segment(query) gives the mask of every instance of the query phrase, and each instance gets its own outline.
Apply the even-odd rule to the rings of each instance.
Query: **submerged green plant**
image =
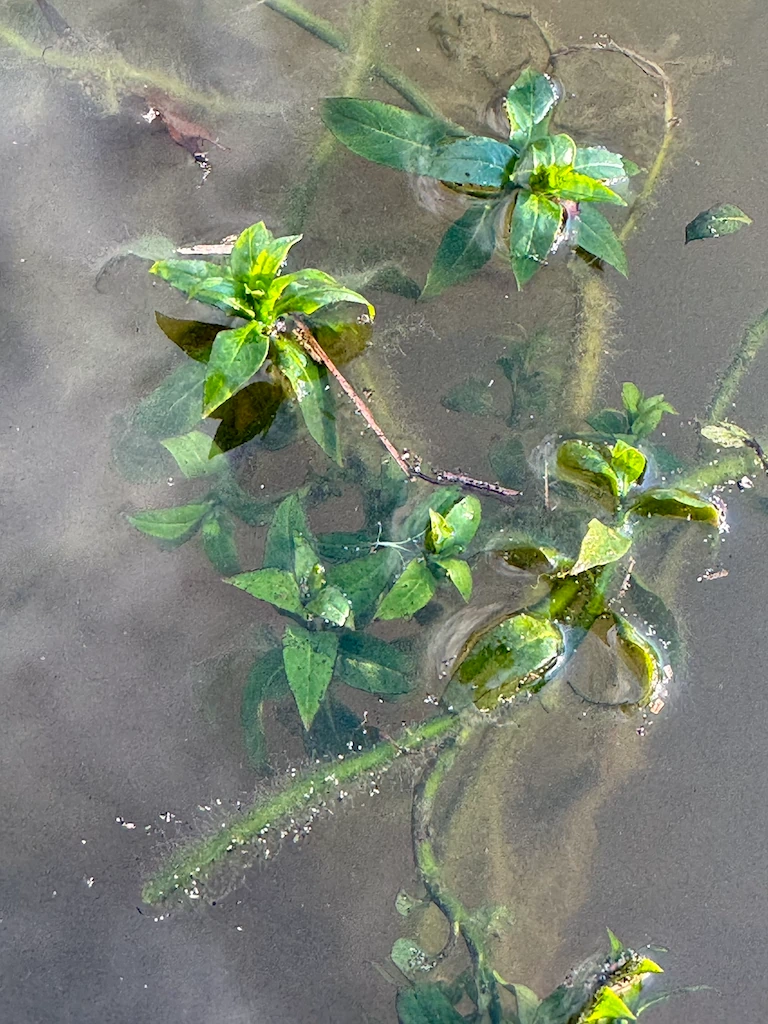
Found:
[[[268,655],[251,672],[249,702],[258,703],[253,691],[257,688],[264,698],[280,691],[283,678],[295,699],[305,729],[310,729],[334,675],[342,683],[368,692],[393,696],[409,691],[408,660],[394,645],[355,630],[367,621],[380,591],[385,587],[392,573],[390,552],[382,550],[334,567],[322,563],[300,502],[292,494],[277,509],[267,536],[262,568],[230,577],[224,581],[275,607],[292,620],[283,633],[281,659]]]
[[[234,575],[225,581],[268,603],[294,621],[284,629],[281,655],[271,652],[254,665],[244,699],[243,721],[248,749],[261,748],[261,734],[253,731],[259,727],[264,701],[292,693],[305,729],[310,731],[332,680],[391,699],[410,690],[409,659],[399,647],[361,631],[373,619],[408,618],[432,598],[439,578],[450,578],[465,600],[469,600],[472,582],[468,564],[456,556],[471,540],[480,522],[480,504],[473,496],[459,500],[454,490],[440,495],[445,515],[429,507],[430,528],[420,534],[424,541],[424,553],[412,560],[391,585],[397,564],[414,540],[406,535],[402,541],[377,542],[358,557],[333,564],[321,558],[322,538],[312,537],[302,504],[293,494],[277,507],[267,537],[262,569]],[[405,524],[405,531],[427,516],[422,501]]]
[[[341,97],[324,100],[323,119],[335,137],[356,154],[377,163],[410,173],[436,178],[474,200],[462,217],[448,229],[439,247],[421,297],[426,299],[469,277],[489,261],[500,239],[504,240],[518,287],[522,287],[546,261],[549,254],[564,241],[611,265],[626,276],[627,266],[624,250],[608,220],[591,204],[627,205],[622,195],[630,175],[640,172],[635,164],[602,147],[579,147],[567,133],[549,134],[550,119],[561,94],[551,76],[527,68],[509,90],[505,106],[510,129],[508,141],[470,134],[460,126],[446,120],[420,115],[377,101]]]
[[[631,443],[647,438],[657,429],[665,413],[676,414],[676,410],[664,399],[664,395],[645,397],[637,386],[630,382],[625,382],[622,389],[623,411],[607,409],[588,417],[586,422],[599,433]]]
[[[653,976],[664,973],[660,965],[643,953],[626,947],[609,931],[611,947],[609,953],[575,971],[570,981],[559,986],[544,999],[524,985],[507,982],[496,971],[485,969],[486,979],[478,980],[477,963],[452,981],[418,982],[398,993],[397,1008],[400,1024],[461,1024],[483,1020],[504,1022],[508,1024],[602,1024],[609,1021],[629,1022],[635,1020],[647,1009],[671,997],[672,992],[650,993],[646,987]],[[421,950],[404,940],[398,940],[403,952],[410,947],[411,957],[404,962],[393,950],[393,959],[408,978],[432,969],[435,965]],[[482,1015],[482,1002],[489,1004],[487,1017]],[[459,1010],[459,1005],[469,1002],[471,1010]],[[480,942],[486,929],[480,922]]]
[[[478,529],[481,519],[481,505],[477,498],[469,496],[457,501],[454,492],[447,492],[440,503],[445,510],[445,514],[431,504],[428,510],[429,523],[417,536],[423,537],[423,550],[407,564],[390,589],[383,596],[376,612],[377,619],[392,619],[410,617],[426,605],[435,594],[438,584],[447,577],[467,603],[471,597],[473,584],[471,570],[466,561],[458,557],[470,543]],[[421,508],[412,522],[418,528],[418,515],[424,512]]]
[[[241,233],[226,264],[197,259],[162,260],[153,264],[151,271],[188,296],[247,322],[230,330],[214,324],[202,325],[192,322],[198,333],[191,337],[188,323],[183,347],[193,358],[205,363],[201,416],[214,416],[231,425],[240,421],[256,426],[252,435],[268,427],[284,392],[296,398],[310,434],[330,458],[340,462],[339,444],[326,370],[314,360],[292,333],[280,329],[286,317],[309,317],[340,302],[366,305],[368,318],[374,317],[374,307],[362,295],[338,283],[330,274],[312,268],[284,274],[283,268],[290,249],[301,239],[301,235],[275,238],[261,221]],[[161,328],[175,340],[185,322],[161,318]],[[244,386],[268,363],[272,381],[257,381],[246,390]],[[354,322],[354,318],[341,315],[331,319],[338,331]]]
[[[632,703],[646,705],[663,681],[663,660],[658,646],[609,604],[610,587],[620,563],[630,559],[636,521],[650,517],[670,517],[704,522],[717,528],[722,525],[722,510],[711,500],[684,488],[643,486],[648,460],[641,450],[619,439],[610,445],[571,437],[558,446],[554,467],[558,478],[574,486],[583,498],[599,503],[611,515],[608,524],[595,516],[590,520],[575,558],[551,545],[537,545],[529,542],[499,551],[509,565],[538,575],[548,588],[546,596],[470,640],[460,658],[446,698],[459,708],[468,701],[463,688],[468,687],[474,705],[488,711],[525,689],[538,689],[553,671],[561,670],[567,636],[571,636],[570,654],[592,629],[634,666],[639,689]],[[623,576],[625,589],[633,585],[634,559]]]

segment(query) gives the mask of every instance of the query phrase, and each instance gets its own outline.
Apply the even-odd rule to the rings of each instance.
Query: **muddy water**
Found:
[[[275,231],[304,227],[303,262],[343,273],[394,260],[420,282],[452,211],[450,199],[320,145],[319,99],[350,92],[396,100],[367,70],[382,56],[419,83],[443,113],[475,129],[487,125],[491,105],[524,63],[543,59],[541,38],[500,4],[311,3],[350,36],[357,60],[344,58],[262,4],[61,2],[72,33],[60,39],[25,0],[0,5],[0,77],[3,101],[0,281],[3,394],[2,742],[2,1007],[13,1022],[349,1022],[394,1020],[394,988],[379,971],[404,927],[392,897],[414,880],[409,837],[410,775],[400,775],[263,868],[255,868],[217,906],[166,915],[140,904],[140,885],[153,865],[185,838],[203,834],[259,785],[243,751],[237,710],[248,666],[280,619],[220,584],[197,544],[162,554],[127,525],[125,512],[191,500],[201,491],[166,462],[121,473],[114,446],[115,421],[181,362],[154,324],[154,310],[184,316],[184,306],[133,255],[108,262],[150,235],[182,243],[217,240],[263,217]],[[661,1024],[690,1012],[703,1022],[759,1019],[765,1003],[754,953],[765,945],[768,904],[765,803],[764,513],[737,494],[730,504],[731,533],[719,555],[729,577],[697,583],[712,555],[700,538],[690,543],[676,577],[675,608],[685,627],[688,657],[663,715],[640,737],[635,722],[609,710],[591,711],[557,689],[504,729],[491,730],[467,753],[440,809],[442,847],[452,882],[470,904],[503,903],[513,922],[496,940],[500,970],[543,991],[600,945],[605,924],[631,942],[667,945],[674,983],[711,984],[718,990],[654,1012]],[[616,4],[542,2],[537,13],[559,46],[602,32],[666,63],[682,121],[656,201],[629,245],[630,279],[609,279],[613,328],[600,392],[615,405],[620,381],[632,379],[650,394],[663,390],[682,415],[666,427],[671,447],[691,449],[690,415],[701,412],[742,328],[767,306],[763,263],[765,128],[762,70],[768,15],[757,2]],[[490,476],[489,446],[507,436],[503,421],[451,414],[439,399],[468,375],[497,378],[496,358],[541,329],[564,356],[572,344],[578,310],[570,268],[557,262],[517,296],[501,263],[430,305],[376,292],[379,326],[371,350],[349,370],[395,438],[444,466]],[[647,165],[661,124],[659,90],[628,64],[600,55],[563,60],[563,127],[604,142]],[[148,94],[129,68],[153,68],[153,85],[220,140],[209,178],[159,123],[142,121]],[[256,449],[239,458],[253,492],[282,489],[328,467],[316,449],[302,440],[278,453]],[[754,227],[732,238],[682,249],[684,224],[720,200],[735,202],[754,217]],[[437,682],[426,670],[415,694],[393,708],[359,704],[386,728],[420,715]],[[768,373],[763,360],[745,382],[736,418],[762,429]],[[315,511],[316,529],[359,526],[354,495]],[[271,734],[278,773],[303,758],[301,742],[277,721]],[[237,534],[244,566],[259,565],[263,530]],[[529,450],[552,429],[539,413],[518,429]]]

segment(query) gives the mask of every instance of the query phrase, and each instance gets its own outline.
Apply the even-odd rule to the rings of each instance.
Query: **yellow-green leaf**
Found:
[[[612,989],[605,987],[599,991],[595,1002],[589,1014],[584,1020],[585,1024],[592,1022],[599,1022],[607,1020],[637,1020],[636,1016],[624,1002]]]
[[[466,561],[456,558],[444,558],[435,560],[444,569],[451,581],[459,592],[465,602],[469,601],[472,595],[473,583],[471,571],[469,566]]]
[[[582,541],[577,561],[570,570],[569,574],[574,576],[591,568],[599,567],[618,560],[628,551],[631,545],[631,539],[621,534],[613,528],[606,526],[594,517],[589,523],[587,531]]]

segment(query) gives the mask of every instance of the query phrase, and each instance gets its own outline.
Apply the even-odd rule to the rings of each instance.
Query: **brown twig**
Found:
[[[410,478],[413,474],[412,469],[376,422],[370,410],[319,344],[307,325],[297,319],[290,323],[283,320],[282,332],[279,320],[276,326],[281,333],[291,333],[295,338],[315,361],[322,364],[336,380],[355,406],[357,410],[402,471]]]
[[[437,470],[434,477],[425,474],[418,465],[412,471],[415,476],[434,485],[452,485],[456,484],[471,490],[475,490],[505,499],[519,496],[522,492],[510,488],[506,488],[497,483],[493,483],[470,477],[465,474]]]
[[[378,424],[369,408],[320,345],[307,325],[302,320],[281,318],[275,323],[274,330],[278,333],[293,336],[316,363],[321,363],[333,377],[398,466],[409,479],[418,478],[436,486],[455,485],[482,492],[503,499],[515,498],[521,492],[497,484],[470,477],[464,474],[437,470],[434,477],[422,472],[420,464],[412,466],[393,444]]]

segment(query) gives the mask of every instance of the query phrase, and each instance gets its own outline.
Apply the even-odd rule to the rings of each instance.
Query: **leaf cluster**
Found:
[[[348,288],[323,271],[311,269],[282,273],[288,254],[302,236],[274,237],[262,221],[244,230],[235,243],[229,260],[217,263],[200,259],[174,259],[155,262],[150,271],[187,295],[245,323],[231,328],[158,316],[158,322],[164,332],[192,358],[205,364],[200,415],[222,420],[215,439],[220,450],[226,450],[268,430],[285,395],[296,399],[310,434],[331,459],[341,461],[332,402],[325,369],[315,362],[292,333],[277,329],[287,318],[316,317],[318,325],[336,337],[355,333],[355,328],[368,325],[374,316],[374,308],[362,295]],[[368,310],[361,318],[349,313],[348,304],[364,305]],[[252,380],[268,364],[268,379]]]
[[[676,410],[664,398],[664,394],[646,397],[635,384],[626,381],[622,388],[622,396],[623,410],[606,409],[588,418],[587,421],[594,430],[603,435],[623,440],[631,444],[649,437],[658,427],[665,413],[676,414]]]
[[[644,486],[648,460],[643,452],[619,437],[612,444],[570,437],[559,444],[555,459],[556,476],[574,487],[584,499],[595,501],[612,514],[609,524],[596,517],[590,519],[575,558],[551,545],[528,543],[499,552],[507,563],[527,572],[535,572],[549,587],[545,598],[471,637],[462,652],[444,699],[456,708],[471,700],[479,709],[489,711],[524,689],[536,690],[557,670],[566,651],[565,632],[576,638],[570,652],[593,628],[633,670],[637,682],[640,706],[649,703],[664,678],[664,663],[660,649],[606,600],[614,570],[632,549],[635,523],[641,518],[664,517],[700,521],[719,529],[722,517],[717,505],[699,494],[677,487]],[[644,431],[667,410],[662,396],[645,400],[634,385],[625,385],[626,424]],[[632,564],[626,581],[634,583]]]
[[[278,506],[268,532],[262,568],[232,576],[224,581],[273,606],[292,620],[283,633],[281,663],[272,652],[253,669],[247,695],[249,706],[261,704],[277,687],[293,694],[304,728],[310,730],[333,677],[354,688],[392,698],[409,690],[408,660],[394,645],[355,630],[370,619],[376,600],[392,574],[392,554],[384,549],[338,565],[327,565],[321,558],[298,496],[292,494]]]
[[[477,498],[470,495],[456,501],[451,491],[443,496],[442,506],[447,506],[444,513],[431,505],[428,509],[428,525],[417,535],[424,537],[420,553],[409,561],[390,589],[384,594],[376,612],[376,619],[409,618],[426,605],[434,595],[441,581],[449,579],[466,603],[471,599],[473,584],[471,570],[467,562],[459,556],[472,541],[481,522],[481,507]]]
[[[642,953],[625,948],[610,931],[611,951],[588,970],[576,972],[571,983],[561,985],[543,999],[524,985],[507,982],[495,971],[490,974],[486,984],[496,1009],[494,1018],[502,1024],[601,1024],[634,1021],[648,1009],[670,997],[673,993],[650,994],[647,987],[650,978],[664,972],[657,963]],[[473,971],[466,971],[453,982],[437,981],[420,981],[398,993],[397,1008],[400,1024],[464,1024],[485,1019],[479,1009],[478,985]],[[410,948],[422,952],[406,940],[398,940],[404,954]],[[461,1009],[468,1003],[474,1005],[472,1010]],[[431,965],[427,962],[420,970],[429,970]]]
[[[504,103],[510,132],[505,140],[473,135],[453,122],[410,112],[381,102],[348,98],[330,98],[323,103],[323,120],[334,136],[355,154],[388,167],[436,179],[473,200],[463,215],[447,230],[439,246],[421,296],[427,299],[474,274],[490,260],[498,243],[503,241],[519,288],[523,286],[547,261],[548,256],[563,242],[615,267],[626,276],[626,255],[610,223],[594,204],[627,205],[623,196],[629,177],[640,169],[604,147],[579,147],[566,133],[550,134],[550,122],[561,91],[550,76],[527,68],[510,88]]]

